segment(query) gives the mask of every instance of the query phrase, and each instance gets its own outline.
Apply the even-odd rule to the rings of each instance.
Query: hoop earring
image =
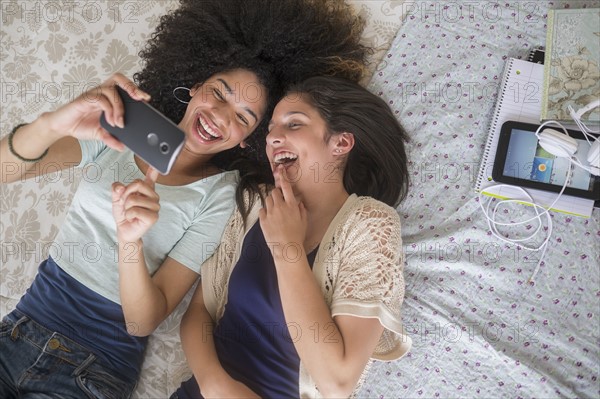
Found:
[[[241,150],[247,152],[251,152],[255,151],[255,148],[251,145],[246,143],[244,147],[242,147],[240,143],[240,145],[238,145]]]
[[[189,88],[183,87],[175,87],[177,88],[173,89],[173,95],[177,101],[178,101],[185,104],[189,104],[189,101],[186,101],[182,100],[177,96],[176,91],[180,89],[187,90],[188,96],[192,97],[189,94],[191,90]]]

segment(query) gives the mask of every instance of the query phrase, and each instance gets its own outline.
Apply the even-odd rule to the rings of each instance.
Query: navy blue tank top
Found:
[[[293,343],[294,336],[290,335],[283,311],[279,291],[274,261],[267,245],[259,222],[255,223],[246,236],[243,244],[241,256],[233,270],[229,280],[228,299],[224,313],[213,333],[217,354],[224,369],[235,379],[245,384],[262,397],[271,398],[291,398],[299,396],[299,370],[300,360]],[[180,399],[202,398],[197,383],[193,377],[181,385],[177,393]],[[307,256],[312,268],[317,249]]]

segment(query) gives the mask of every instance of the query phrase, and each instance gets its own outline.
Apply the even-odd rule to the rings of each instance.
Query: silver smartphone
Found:
[[[124,128],[109,125],[103,112],[100,118],[101,126],[120,141],[142,159],[162,174],[167,175],[184,145],[185,133],[179,127],[153,107],[145,102],[136,100],[130,97],[126,91],[117,86],[117,90],[124,104]]]

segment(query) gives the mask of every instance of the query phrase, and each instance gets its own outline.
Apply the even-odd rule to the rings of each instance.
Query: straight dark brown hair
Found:
[[[409,182],[408,161],[404,144],[409,140],[408,135],[384,100],[357,84],[337,77],[313,77],[291,87],[287,94],[299,95],[317,109],[329,128],[328,140],[334,135],[348,132],[354,135],[355,143],[346,160],[343,176],[343,183],[347,192],[375,198],[393,207],[397,207],[407,194]]]

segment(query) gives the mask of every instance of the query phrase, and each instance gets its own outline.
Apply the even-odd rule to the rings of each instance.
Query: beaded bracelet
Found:
[[[44,158],[47,154],[48,153],[48,149],[40,156],[36,158],[33,159],[25,158],[16,152],[13,145],[13,138],[17,130],[21,127],[27,125],[27,123],[21,123],[14,127],[8,137],[8,141],[9,151],[17,158],[21,161],[23,162],[32,163],[37,162]]]

